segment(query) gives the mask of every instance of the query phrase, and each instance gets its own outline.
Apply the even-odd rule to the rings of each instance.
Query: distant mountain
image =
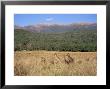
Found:
[[[14,29],[25,29],[23,27],[16,25],[15,24]]]
[[[97,24],[95,23],[73,23],[71,24],[44,24],[30,25],[22,27],[20,26],[15,25],[14,28],[15,29],[21,29],[32,32],[41,32],[46,33],[51,32],[49,33],[54,32],[65,32],[75,30],[96,30],[97,28]]]

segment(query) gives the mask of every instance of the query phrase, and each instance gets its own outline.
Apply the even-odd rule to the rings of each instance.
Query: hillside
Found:
[[[15,29],[14,38],[14,45],[15,45],[14,49],[15,51],[28,50],[39,50],[56,51],[70,51],[77,52],[75,51],[87,52],[89,52],[87,51],[92,52],[97,50],[97,30],[85,29],[85,30],[83,29],[71,30],[64,32],[66,31],[60,32],[56,32],[52,33],[48,32],[45,33],[41,32],[32,32],[22,29]]]

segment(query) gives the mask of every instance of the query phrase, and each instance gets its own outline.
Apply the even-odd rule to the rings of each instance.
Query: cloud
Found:
[[[54,19],[51,17],[49,17],[44,20],[48,21],[52,21]]]

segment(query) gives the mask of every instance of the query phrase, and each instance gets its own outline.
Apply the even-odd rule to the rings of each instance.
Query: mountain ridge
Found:
[[[97,28],[97,24],[95,23],[72,23],[70,24],[42,24],[32,25],[22,26],[24,27],[16,25],[15,24],[14,29],[21,29],[26,30],[32,32],[41,32],[45,33],[50,32],[65,32],[75,30],[79,29],[77,30],[84,30],[82,29],[89,30],[96,30]]]

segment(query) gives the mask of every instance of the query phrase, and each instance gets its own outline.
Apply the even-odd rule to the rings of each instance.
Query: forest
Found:
[[[38,50],[55,51],[63,51],[80,52],[93,52],[97,51],[97,30],[80,30],[78,29],[67,32],[51,33],[47,33],[35,32],[31,32],[21,29],[15,29],[14,36],[14,50],[17,51],[24,51],[22,50],[31,51]]]

